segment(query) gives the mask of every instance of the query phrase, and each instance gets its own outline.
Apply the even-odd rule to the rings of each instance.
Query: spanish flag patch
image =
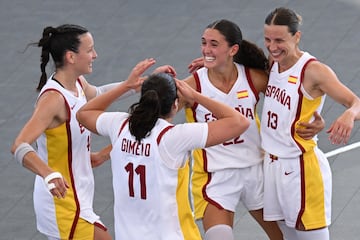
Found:
[[[290,75],[288,78],[288,82],[294,84],[296,84],[298,79],[298,77]]]
[[[243,91],[238,91],[237,94],[237,98],[239,99],[243,98],[247,98],[249,96],[248,91],[249,90],[241,90]]]

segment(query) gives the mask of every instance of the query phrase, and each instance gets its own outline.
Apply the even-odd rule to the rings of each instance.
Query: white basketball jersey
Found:
[[[215,99],[232,107],[240,112],[250,120],[250,126],[242,135],[218,145],[203,149],[203,154],[196,155],[202,157],[208,172],[229,168],[245,168],[257,164],[263,160],[263,152],[261,148],[259,128],[259,122],[258,115],[256,111],[256,105],[259,99],[258,94],[253,85],[248,70],[241,65],[237,64],[238,77],[231,90],[227,93],[222,92],[211,83],[208,77],[208,68],[199,69],[194,75],[196,82],[198,91],[205,95]],[[195,104],[191,109],[186,109],[186,117],[188,122],[208,122],[216,120],[216,116],[210,111],[199,104]]]
[[[46,84],[42,89],[39,95],[40,96],[47,91],[57,91],[64,97],[65,103],[68,113],[68,118],[66,122],[57,127],[51,129],[47,129],[37,140],[38,153],[41,159],[45,162],[55,171],[59,171],[66,180],[70,187],[67,191],[66,199],[58,199],[53,197],[48,190],[42,177],[36,176],[34,191],[34,202],[38,228],[41,232],[49,234],[53,236],[57,235],[60,237],[59,229],[65,228],[68,233],[61,233],[68,238],[71,236],[71,226],[76,226],[79,216],[92,224],[100,218],[93,212],[94,183],[94,179],[90,159],[90,132],[77,121],[76,117],[76,113],[87,101],[80,83],[77,80],[76,85],[78,92],[78,97],[64,88],[50,77]]]
[[[278,72],[279,65],[276,61],[272,66],[266,91],[261,119],[261,128],[262,146],[265,151],[282,158],[295,157],[300,155],[316,146],[317,136],[310,140],[305,140],[299,137],[295,132],[298,122],[309,122],[313,119],[313,115],[316,110],[320,114],[325,99],[325,95],[314,99],[306,93],[302,86],[305,68],[308,63],[316,59],[308,53],[304,52],[295,65],[283,72]]]
[[[185,239],[183,230],[180,221],[178,205],[178,201],[188,201],[187,195],[184,195],[185,199],[177,199],[178,173],[179,169],[176,168],[172,169],[166,165],[159,152],[159,143],[163,134],[173,125],[164,120],[158,120],[150,135],[144,139],[139,144],[131,134],[126,120],[122,126],[118,138],[113,144],[113,149],[110,154],[112,167],[114,194],[115,204],[114,202],[115,220],[115,233],[116,239],[141,239],[176,240]]]

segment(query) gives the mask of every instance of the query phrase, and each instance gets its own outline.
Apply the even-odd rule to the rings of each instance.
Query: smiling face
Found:
[[[281,64],[285,64],[294,60],[298,58],[300,51],[298,45],[300,38],[301,34],[298,30],[294,35],[288,31],[288,26],[282,25],[272,25],[274,24],[269,25],[265,24],[264,27],[264,34],[265,46],[268,50],[269,54],[273,60]]]
[[[225,36],[221,34],[217,29],[207,28],[204,32],[201,41],[201,49],[204,59],[204,66],[208,68],[212,68],[224,66],[222,65],[233,62],[233,57],[238,50],[238,45],[236,44],[233,46],[229,46],[229,44],[226,40]]]
[[[92,64],[95,59],[96,59],[97,55],[97,54],[94,48],[94,41],[91,34],[89,32],[79,36],[80,44],[77,53],[73,52],[74,53],[73,57],[74,65],[79,75],[88,74],[92,72]]]

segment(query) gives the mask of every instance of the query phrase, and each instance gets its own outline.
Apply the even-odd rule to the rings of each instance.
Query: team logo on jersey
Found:
[[[288,82],[292,84],[296,84],[298,79],[298,77],[290,75],[288,78]]]
[[[241,90],[243,91],[238,91],[237,93],[237,97],[238,99],[247,98],[249,96],[248,91],[249,90]]]

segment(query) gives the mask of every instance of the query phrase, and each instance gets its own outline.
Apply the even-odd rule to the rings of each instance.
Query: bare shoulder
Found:
[[[56,119],[61,122],[66,120],[67,116],[67,114],[64,97],[57,91],[51,90],[43,93],[39,98],[36,105],[35,111],[39,114],[45,116],[47,116],[47,118]]]
[[[311,61],[305,69],[304,76],[304,81],[310,81],[314,85],[321,84],[321,82],[326,80],[327,79],[336,77],[334,71],[327,65],[319,61]]]
[[[340,82],[335,73],[329,66],[321,62],[317,61],[311,61],[305,69],[304,74],[303,85],[306,91],[313,97],[318,97],[328,92],[333,88],[339,84]]]

